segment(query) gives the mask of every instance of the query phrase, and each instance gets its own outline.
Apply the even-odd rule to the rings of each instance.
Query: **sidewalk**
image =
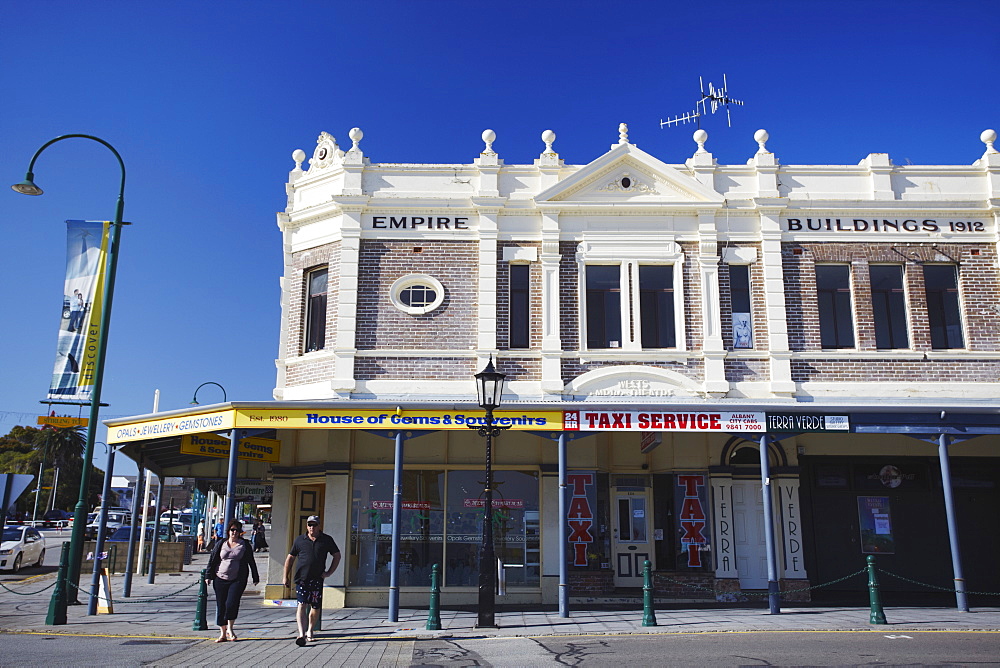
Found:
[[[389,623],[385,608],[352,608],[324,611],[321,639],[394,640],[446,637],[492,637],[624,634],[655,634],[754,631],[833,631],[866,630],[885,632],[944,630],[955,631],[985,630],[1000,631],[1000,607],[981,607],[964,614],[951,607],[905,607],[884,609],[888,625],[870,625],[868,607],[782,607],[782,614],[770,615],[767,608],[738,608],[721,605],[712,608],[656,610],[657,626],[642,627],[642,606],[632,610],[571,609],[570,618],[560,618],[556,611],[499,611],[496,616],[499,629],[475,629],[476,613],[469,611],[441,610],[441,631],[426,631],[427,610],[400,609],[400,622]],[[41,575],[19,584],[3,581],[6,586],[23,593],[43,592],[22,596],[0,588],[0,631],[190,639],[214,639],[219,631],[214,625],[215,601],[210,589],[206,614],[209,630],[192,631],[198,591],[197,582],[207,556],[199,554],[183,573],[157,576],[155,585],[148,584],[145,577],[133,579],[132,598],[123,604],[122,575],[111,577],[115,613],[87,616],[87,605],[69,606],[66,626],[44,625],[55,574]],[[294,608],[266,606],[261,602],[259,589],[250,585],[245,595],[236,628],[241,640],[285,639],[291,645],[295,635]],[[90,573],[82,578],[89,590]],[[245,643],[248,652],[255,643]],[[180,594],[167,596],[185,588]]]

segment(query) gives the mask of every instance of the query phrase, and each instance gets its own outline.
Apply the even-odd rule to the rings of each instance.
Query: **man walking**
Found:
[[[296,598],[298,602],[296,618],[298,634],[295,643],[301,647],[314,640],[314,629],[317,621],[322,600],[323,580],[333,574],[341,560],[341,552],[333,538],[321,531],[319,516],[314,515],[307,518],[307,533],[296,538],[284,564],[284,587],[290,587],[292,581],[291,574],[293,565],[298,558],[298,565],[295,572]],[[327,556],[332,556],[331,566],[326,570]]]

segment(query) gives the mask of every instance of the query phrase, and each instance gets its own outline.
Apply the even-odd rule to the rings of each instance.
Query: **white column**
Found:
[[[354,365],[356,353],[356,338],[358,295],[358,282],[361,233],[361,207],[344,207],[341,225],[340,265],[334,269],[338,272],[337,300],[335,307],[337,311],[336,330],[333,343],[333,351],[335,359],[334,376],[331,382],[331,389],[335,394],[346,396],[355,390]]]
[[[542,301],[542,336],[541,389],[543,394],[561,394],[563,387],[561,372],[561,358],[560,299],[561,295],[560,282],[560,269],[561,257],[559,243],[559,213],[543,213],[542,224],[542,241],[540,258],[542,271],[541,297]]]
[[[780,215],[784,209],[777,207],[759,208],[761,236],[761,258],[764,280],[764,292],[766,315],[766,325],[769,341],[771,389],[772,394],[780,396],[791,396],[795,390],[791,372],[791,356],[789,345],[785,298],[785,284],[781,246]]]
[[[497,251],[498,231],[497,221],[500,208],[478,208],[479,256],[478,260],[479,270],[477,329],[477,349],[482,358],[497,351],[497,271],[498,255]],[[477,365],[478,370],[485,362],[484,358]]]
[[[703,337],[703,352],[705,360],[705,390],[710,393],[724,394],[730,390],[725,371],[725,350],[722,337],[719,274],[718,240],[716,224],[716,210],[699,210],[699,271],[701,280]]]

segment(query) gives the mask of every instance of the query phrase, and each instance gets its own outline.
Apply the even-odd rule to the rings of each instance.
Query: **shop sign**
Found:
[[[401,504],[401,509],[406,510],[430,510],[431,506],[429,502],[423,502],[403,501]],[[393,506],[393,501],[371,501],[371,509],[382,510],[392,510]]]
[[[662,443],[662,434],[658,432],[642,432],[640,439],[640,453],[645,454],[650,452]]]
[[[799,413],[766,413],[767,433],[795,433],[806,432],[810,433],[827,432],[845,432],[850,430],[849,416],[842,415],[807,414]]]
[[[649,431],[694,432],[765,432],[765,414],[761,412],[673,412],[601,411],[565,411],[563,421],[565,430],[605,431]]]
[[[681,509],[675,515],[682,553],[681,560],[688,568],[699,568],[703,566],[701,553],[708,550],[708,539],[706,535],[707,517],[705,510],[708,506],[706,474],[681,474],[676,476],[675,497],[675,507]]]
[[[460,411],[428,410],[413,410],[331,409],[327,410],[305,409],[280,409],[276,410],[238,410],[237,427],[308,429],[355,429],[360,428],[430,430],[466,429],[472,426],[484,426],[486,422],[485,413],[470,414]],[[523,413],[508,411],[499,411],[494,414],[494,424],[516,430],[547,429],[560,429],[561,413],[556,411]]]
[[[524,509],[524,499],[494,499],[492,501],[492,508]],[[485,508],[485,499],[481,498],[465,498],[463,502],[463,507],[468,508]]]
[[[568,539],[569,547],[569,564],[575,566],[588,566],[587,554],[589,545],[595,541],[592,531],[595,522],[596,494],[596,473],[592,471],[567,473],[567,480],[570,497],[566,521],[569,529]]]
[[[108,444],[113,444],[127,441],[160,438],[178,435],[227,430],[234,426],[234,410],[225,410],[215,412],[138,422],[130,425],[108,427]]]
[[[234,487],[233,495],[237,501],[261,503],[267,501],[269,502],[273,494],[273,485],[261,483],[237,483]]]
[[[894,541],[891,522],[890,503],[889,497],[873,496],[858,496],[859,527],[861,540],[861,549],[863,554],[895,554]]]
[[[229,438],[217,436],[210,434],[198,434],[181,436],[180,453],[210,457],[225,458],[229,457],[231,443]],[[252,437],[239,440],[238,459],[276,463],[280,460],[280,440]]]
[[[784,221],[788,232],[821,232],[877,234],[890,233],[937,233],[944,232],[957,234],[981,233],[990,231],[985,221],[922,219],[889,219],[795,218],[788,218]]]
[[[39,416],[37,419],[37,425],[46,425],[61,428],[79,426],[87,426],[89,422],[89,418],[76,418],[68,416],[52,416]]]

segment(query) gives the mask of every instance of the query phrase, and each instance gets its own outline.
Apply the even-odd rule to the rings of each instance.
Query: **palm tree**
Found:
[[[47,426],[37,431],[35,438],[35,445],[43,462],[51,460],[53,467],[60,468],[60,482],[59,489],[53,489],[57,507],[69,507],[77,496],[73,487],[74,480],[79,480],[83,465],[82,456],[87,441],[82,427],[74,426],[61,428]]]

